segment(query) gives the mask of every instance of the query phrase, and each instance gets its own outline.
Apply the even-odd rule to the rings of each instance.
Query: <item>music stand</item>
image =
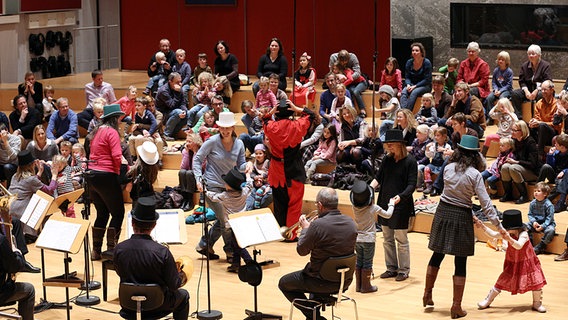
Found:
[[[269,208],[263,208],[229,215],[229,223],[240,247],[245,248],[249,246],[254,246],[253,253],[253,265],[257,266],[258,279],[252,282],[241,279],[253,286],[254,311],[245,309],[247,316],[244,320],[277,319],[282,319],[282,316],[263,313],[258,310],[258,297],[257,288],[262,279],[262,270],[257,261],[257,255],[261,255],[261,251],[256,249],[256,245],[270,242],[283,240],[278,223]],[[248,266],[243,267],[248,271]],[[239,270],[239,275],[241,274],[241,270]]]

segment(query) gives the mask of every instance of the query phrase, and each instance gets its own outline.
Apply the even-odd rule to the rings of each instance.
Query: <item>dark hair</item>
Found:
[[[214,53],[218,56],[220,56],[219,51],[218,53],[217,47],[220,43],[221,44],[225,47],[225,52],[228,53],[230,52],[229,47],[225,41],[223,40],[219,40],[215,45],[214,49]]]
[[[283,54],[283,48],[281,40],[275,37],[270,40],[268,47],[266,51],[266,55],[269,55],[270,53],[270,45],[273,41],[278,43],[279,47],[278,56],[282,56]]]
[[[389,74],[394,74],[399,67],[399,65],[397,59],[394,57],[390,57],[386,59],[384,69],[385,69],[385,73],[391,75]],[[389,73],[386,67],[389,62],[393,64],[393,68],[392,73]]]
[[[132,219],[132,223],[133,231],[139,233],[147,233],[153,230],[156,225],[156,222],[147,222],[137,221],[136,219]]]
[[[15,108],[17,108],[17,102],[20,98],[24,98],[25,100],[25,96],[20,94],[19,94],[15,96],[12,101],[14,109]]]
[[[412,51],[412,48],[416,46],[417,47],[419,47],[422,57],[425,57],[425,48],[422,43],[418,42],[413,42],[415,43],[412,43],[410,47]]]
[[[135,164],[130,169],[127,173],[127,177],[133,180],[135,180],[138,175],[141,175],[142,179],[147,182],[151,185],[153,185],[157,179],[158,175],[159,167],[157,164],[153,165],[149,165],[142,161],[140,156],[138,157]],[[132,186],[135,187],[137,186]]]
[[[328,129],[330,133],[330,137],[327,139],[325,139],[322,133],[321,140],[323,141],[327,140],[328,143],[332,141],[335,141],[336,143],[336,147],[337,149],[338,137],[337,129],[335,125],[336,124],[330,123],[326,125],[324,129]]]
[[[96,69],[92,71],[91,76],[93,80],[97,75],[101,75],[104,73],[101,71],[102,70]]]
[[[268,78],[270,79],[268,80],[273,79],[279,80],[280,79],[279,75],[275,73],[271,73]]]
[[[456,148],[453,153],[448,162],[456,162],[456,171],[464,173],[468,167],[472,167],[477,170],[481,172],[485,169],[485,163],[480,154],[478,150],[471,150],[460,148]]]

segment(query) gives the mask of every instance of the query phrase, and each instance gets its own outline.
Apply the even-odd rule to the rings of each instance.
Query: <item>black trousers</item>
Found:
[[[85,175],[88,183],[89,193],[90,198],[95,207],[97,212],[97,216],[95,220],[94,227],[103,228],[107,228],[107,224],[110,216],[112,216],[109,226],[117,229],[121,229],[125,213],[124,204],[121,186],[119,182],[119,176],[113,172],[93,171]]]

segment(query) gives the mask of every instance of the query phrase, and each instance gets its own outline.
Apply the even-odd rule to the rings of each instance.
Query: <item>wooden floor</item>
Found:
[[[543,302],[548,311],[545,315],[531,311],[531,294],[513,296],[504,292],[495,301],[492,307],[486,310],[477,310],[476,303],[484,298],[501,271],[505,253],[492,251],[481,241],[476,246],[476,255],[469,258],[467,283],[462,306],[469,312],[466,319],[566,319],[565,298],[568,294],[568,286],[565,285],[567,262],[553,262],[554,254],[539,255],[548,283],[544,289]],[[431,254],[427,247],[428,234],[424,231],[409,233],[411,252],[411,267],[410,278],[403,282],[396,282],[392,279],[376,279],[372,282],[379,287],[379,292],[368,294],[355,293],[353,286],[346,293],[357,301],[360,319],[448,319],[452,296],[451,276],[453,271],[453,257],[449,257],[444,261],[434,292],[435,309],[425,311],[421,304],[426,266]],[[308,258],[297,255],[294,243],[276,242],[257,247],[263,251],[260,260],[271,259],[280,261],[280,267],[265,270],[262,283],[258,288],[258,310],[268,313],[283,315],[283,319],[288,319],[290,305],[278,289],[278,281],[282,275],[303,268]],[[211,262],[211,309],[222,311],[225,319],[241,319],[245,318],[244,309],[254,309],[253,287],[239,281],[237,275],[226,272],[227,263],[221,260]],[[187,255],[193,260],[195,271],[185,288],[190,292],[190,311],[199,311],[207,309],[207,289],[204,262],[194,249],[202,232],[202,225],[186,225],[187,240],[186,244],[169,246],[175,256]],[[71,319],[120,319],[116,312],[120,309],[117,296],[119,279],[114,272],[109,271],[109,301],[90,308],[73,305]],[[105,81],[112,82],[115,88],[124,88],[133,83],[142,87],[147,80],[144,72],[131,72],[105,71]],[[81,92],[83,85],[90,81],[90,74],[81,74],[70,77],[45,80],[44,84],[56,81],[59,88],[68,83],[69,88]],[[48,252],[46,256],[46,275],[50,277],[63,273],[63,254]],[[36,301],[43,297],[41,274],[22,274],[18,274],[18,281],[32,282],[36,290]],[[162,170],[156,187],[177,186],[177,170]],[[374,268],[377,275],[385,270],[381,233],[377,233],[377,241]],[[65,302],[65,288],[47,287],[47,299],[53,302]],[[35,319],[66,319],[65,310],[55,309],[38,313]],[[318,187],[306,187],[304,198],[304,211],[311,211]],[[83,274],[84,260],[82,251],[72,256],[71,269]],[[557,230],[562,237],[568,223],[568,212],[556,214]],[[338,315],[343,319],[354,319],[352,306],[347,303],[338,310]],[[40,267],[40,251],[32,245],[26,259]],[[495,202],[500,210],[512,208],[520,209],[525,215],[529,204],[520,205]],[[341,207],[349,211],[348,191],[339,191]],[[101,281],[101,262],[93,262],[94,280]],[[0,97],[10,95],[4,92],[15,86],[8,84],[0,84]],[[83,293],[76,289],[70,289],[71,298]],[[214,248],[222,257],[222,240]],[[419,230],[424,228],[424,220],[417,219]],[[102,299],[101,289],[90,293]],[[304,319],[296,311],[294,319]],[[329,309],[325,315],[330,320],[331,314]],[[559,246],[554,250],[562,250],[560,237]],[[117,90],[116,94],[119,98],[123,94]],[[81,205],[77,205],[76,212],[80,212]],[[252,94],[245,90],[244,96]],[[83,107],[74,107],[77,112]],[[415,199],[422,195],[415,193]]]

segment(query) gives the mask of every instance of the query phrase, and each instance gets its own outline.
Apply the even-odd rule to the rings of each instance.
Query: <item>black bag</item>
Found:
[[[316,173],[312,175],[311,179],[312,183],[311,184],[315,186],[327,186],[331,180],[332,178],[332,174]]]

